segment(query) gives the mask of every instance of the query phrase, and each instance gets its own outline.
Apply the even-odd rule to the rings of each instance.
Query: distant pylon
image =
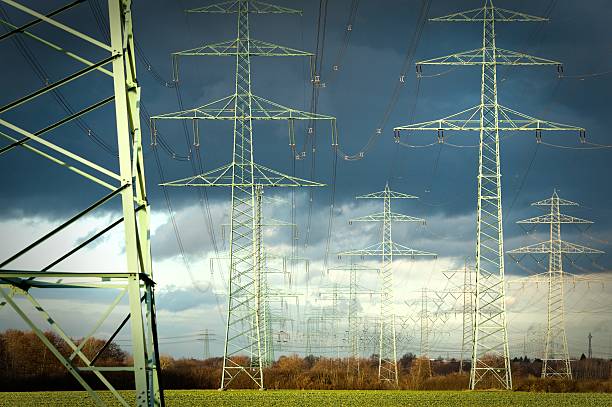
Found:
[[[409,248],[394,242],[392,238],[392,222],[420,222],[425,223],[423,219],[391,212],[391,199],[417,199],[414,196],[392,191],[387,183],[383,191],[360,196],[356,199],[383,199],[383,212],[365,216],[352,220],[352,222],[382,222],[382,242],[373,245],[361,250],[352,250],[343,252],[339,255],[356,256],[372,256],[381,257],[382,261],[380,273],[381,281],[381,304],[379,354],[379,380],[398,384],[397,353],[395,323],[394,289],[392,265],[394,256],[408,256],[413,258],[417,256],[436,256],[436,254]]]
[[[591,359],[592,357],[592,335],[589,331],[588,340],[588,358]]]
[[[577,203],[560,198],[555,190],[551,198],[533,203],[531,206],[550,207],[548,214],[519,221],[518,224],[529,225],[545,224],[550,225],[550,237],[547,241],[515,249],[508,252],[512,257],[521,256],[518,260],[527,254],[548,254],[548,269],[547,273],[549,290],[548,295],[547,328],[541,377],[561,377],[571,379],[572,374],[565,327],[564,294],[564,284],[563,255],[599,254],[604,252],[561,240],[561,224],[592,224],[593,222],[560,213],[560,206],[578,206]]]
[[[358,296],[365,295],[374,295],[377,291],[361,288],[358,284],[358,279],[357,272],[371,271],[379,271],[375,268],[357,264],[351,259],[350,264],[329,268],[328,271],[349,271],[349,287],[348,291],[334,287],[334,291],[335,295],[341,295],[348,294],[348,298],[342,296],[342,299],[348,299],[348,329],[347,333],[348,345],[348,353],[349,359],[348,368],[349,372],[353,368],[358,371],[359,369],[360,345],[360,324],[363,318],[359,313],[359,303]],[[319,295],[326,293],[320,290]]]
[[[423,288],[421,292],[421,307],[420,320],[421,324],[420,335],[420,358],[422,358],[418,365],[419,372],[417,376],[420,377],[426,376],[427,378],[432,376],[429,347],[430,343],[429,341],[430,331],[431,328],[429,323],[430,317],[428,309],[428,303],[429,301],[427,288]]]
[[[583,139],[584,129],[538,119],[498,104],[497,85],[497,65],[519,66],[526,65],[556,65],[561,69],[558,62],[496,47],[495,22],[541,22],[547,19],[509,10],[494,7],[492,0],[486,0],[483,7],[432,19],[429,21],[452,22],[476,22],[483,25],[482,48],[458,53],[417,63],[417,75],[420,75],[422,65],[457,65],[464,66],[475,65],[481,67],[481,99],[479,105],[441,119],[394,128],[396,141],[399,141],[400,131],[437,131],[439,143],[444,143],[444,131],[476,131],[480,133],[479,154],[477,223],[477,233],[474,329],[470,381],[470,389],[497,384],[506,389],[512,389],[512,382],[506,322],[503,234],[500,159],[499,131],[534,131],[539,143],[543,131],[579,131]]]
[[[548,254],[548,305],[546,339],[544,346],[544,353],[541,377],[564,377],[568,379],[572,379],[572,367],[570,363],[569,352],[567,345],[567,337],[565,333],[565,305],[563,285],[564,281],[563,262],[563,255],[598,254],[602,251],[561,240],[561,224],[578,224],[589,225],[593,222],[560,213],[559,206],[579,206],[576,202],[561,199],[555,190],[549,199],[532,203],[531,206],[542,206],[550,208],[548,214],[519,221],[520,225],[534,225],[543,224],[550,225],[550,240],[508,251],[511,256],[530,254]]]
[[[448,282],[451,286],[451,290],[447,292],[455,301],[462,299],[462,339],[459,369],[460,374],[464,372],[465,364],[465,356],[469,353],[472,346],[472,339],[474,327],[473,322],[474,294],[474,286],[473,281],[474,267],[468,264],[468,260],[466,259],[463,269],[447,270],[443,271],[444,276],[447,278]],[[462,282],[458,283],[454,281],[457,275],[462,275]]]

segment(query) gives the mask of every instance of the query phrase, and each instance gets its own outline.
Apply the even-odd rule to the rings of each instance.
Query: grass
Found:
[[[226,406],[238,407],[242,406],[315,407],[365,406],[386,407],[396,406],[415,407],[442,406],[463,407],[526,407],[548,405],[559,407],[576,407],[580,406],[597,407],[612,407],[612,394],[596,393],[537,393],[492,391],[488,392],[426,391],[296,391],[292,390],[258,391],[241,390],[221,392],[213,390],[168,390],[165,394],[167,407]],[[0,407],[36,406],[61,407],[76,407],[95,406],[92,401],[85,392],[48,392],[16,393],[0,393]],[[101,392],[101,397],[111,405],[119,405],[112,402],[109,392]],[[133,396],[131,392],[121,392],[129,403],[133,405]]]

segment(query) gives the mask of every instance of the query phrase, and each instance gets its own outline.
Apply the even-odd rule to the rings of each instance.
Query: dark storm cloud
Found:
[[[350,44],[338,74],[330,70],[343,38],[349,2],[330,2],[322,77],[328,86],[321,91],[319,112],[337,116],[343,150],[357,153],[379,124],[413,35],[419,9],[414,1],[361,2]],[[405,149],[393,143],[391,127],[409,123],[416,81],[410,68],[404,88],[383,134],[362,161],[339,161],[335,206],[352,203],[355,195],[382,189],[387,178],[394,189],[421,196],[416,204],[399,208],[429,219],[432,233],[442,234],[445,226],[436,224],[436,219],[473,216],[476,205],[477,151],[473,148],[454,148],[446,145],[420,149]],[[533,213],[527,204],[550,195],[556,186],[563,196],[583,203],[589,208],[588,217],[599,222],[590,230],[606,241],[601,231],[612,230],[608,209],[612,196],[605,186],[610,168],[607,150],[578,151],[536,146],[534,134],[518,134],[505,138],[501,146],[506,233],[509,239],[523,235],[514,222]],[[498,24],[498,46],[565,62],[565,75],[604,71],[612,65],[612,54],[605,40],[610,11],[607,1],[593,1],[587,6],[566,0],[557,2],[549,23]],[[609,76],[558,79],[554,67],[499,68],[499,103],[533,116],[586,127],[591,141],[607,144]],[[90,204],[106,191],[26,151],[15,149],[0,159],[3,189],[0,199],[2,217],[30,215],[65,216]],[[181,10],[204,4],[200,1],[171,2],[160,0],[134,3],[134,25],[137,41],[156,71],[171,81],[170,52],[234,38],[232,15],[187,15]],[[414,122],[443,117],[479,103],[480,77],[477,67],[460,67],[436,78],[422,78]],[[253,93],[288,106],[308,110],[310,91],[307,62],[299,58],[266,58],[253,61]],[[233,58],[193,57],[180,60],[181,93],[186,109],[229,95],[233,90]],[[252,16],[253,38],[314,51],[318,2],[282,1],[284,5],[304,8],[304,16]],[[427,23],[416,52],[417,61],[481,46],[480,24],[450,23]],[[291,172],[291,158],[284,125],[255,123],[256,161],[282,171]],[[3,88],[2,104],[38,88],[38,80],[10,40],[1,42],[0,51],[13,63],[0,66],[3,77],[14,79]],[[231,160],[231,123],[205,124],[201,125],[204,166],[210,170]],[[179,110],[174,90],[157,82],[142,62],[138,67],[143,103],[152,115]],[[49,136],[61,145],[72,146],[95,162],[115,168],[114,157],[99,148],[73,125]],[[314,191],[314,219],[311,233],[312,247],[325,248],[330,187]],[[77,108],[109,93],[108,79],[97,78],[91,83],[79,81],[62,91]],[[33,131],[63,116],[50,97],[41,101],[34,116],[30,110],[9,117]],[[326,126],[320,126],[314,179],[331,183],[333,155]],[[157,171],[145,129],[146,167],[150,200],[154,211],[166,211]],[[27,43],[42,56],[53,81],[79,68],[77,63],[56,56],[36,43]],[[182,220],[189,254],[211,245],[201,215],[190,229],[189,214]],[[64,18],[96,38],[101,38],[87,6],[70,11]],[[41,25],[35,31],[95,60],[95,52],[81,42],[63,36]],[[178,162],[159,151],[167,180],[192,175],[192,161]],[[430,17],[479,6],[479,0],[433,1]],[[182,126],[164,123],[160,128],[169,144],[180,154],[188,153]],[[112,147],[114,131],[106,110],[86,120]],[[538,14],[544,13],[551,2],[497,1],[498,6]],[[469,248],[471,240],[459,237],[427,242],[453,255]],[[171,257],[176,250],[171,232],[153,239],[154,253],[162,258]],[[176,211],[193,206],[199,196],[193,191],[175,189],[170,192]],[[478,134],[449,134],[447,139],[458,145],[474,145]],[[224,208],[229,196],[228,191],[209,191],[213,207]],[[436,138],[434,134],[412,134],[403,139],[410,144],[428,144]],[[577,135],[544,136],[548,142],[577,146]],[[297,162],[296,175],[310,179],[310,159]],[[60,0],[31,5],[48,11],[62,4]],[[16,23],[28,21],[22,14],[9,13]],[[466,221],[464,234],[470,237],[475,228]],[[425,75],[445,71],[427,67]],[[220,208],[215,221],[224,222]],[[303,230],[308,217],[299,216]],[[78,188],[78,194],[63,195]],[[345,222],[339,212],[337,222]],[[305,203],[299,214],[306,213]]]

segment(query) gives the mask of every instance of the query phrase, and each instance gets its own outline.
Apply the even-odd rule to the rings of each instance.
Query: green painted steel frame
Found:
[[[51,17],[83,1],[76,1],[46,15],[12,0],[0,0],[4,3],[36,19],[18,28],[2,19],[1,24],[14,30],[1,39],[16,35],[23,35],[85,65],[83,69],[0,108],[0,112],[5,112],[25,104],[59,87],[95,72],[99,72],[113,79],[114,94],[37,132],[32,133],[4,119],[0,119],[1,126],[23,137],[18,139],[2,131],[0,135],[13,143],[1,149],[0,154],[5,153],[16,147],[22,147],[87,179],[110,190],[109,194],[1,263],[0,268],[0,307],[9,304],[91,396],[97,406],[107,405],[80,374],[84,371],[91,371],[106,386],[120,405],[128,406],[127,402],[112,386],[103,373],[126,370],[134,372],[136,388],[136,406],[164,406],[163,391],[159,383],[158,373],[159,359],[155,315],[154,288],[149,235],[150,209],[147,202],[139,111],[140,89],[137,82],[130,0],[108,0],[111,44],[105,44]],[[129,320],[131,325],[131,341],[134,361],[133,366],[99,367],[94,364],[97,356],[90,360],[82,353],[83,342],[78,346],[35,298],[33,293],[37,290],[50,288],[67,289],[108,289],[121,290],[87,335],[87,339],[92,337],[126,295],[128,299],[129,313],[115,334]],[[109,170],[40,136],[92,111],[112,101],[115,103],[119,172]],[[123,216],[60,257],[40,271],[16,271],[5,268],[12,262],[114,197],[121,197]],[[54,267],[116,226],[124,223],[125,256],[127,272],[108,273],[58,272]],[[110,54],[99,62],[92,62],[58,45],[28,31],[30,27],[43,22]],[[73,351],[67,358],[46,338],[42,330],[15,300],[15,296],[21,296],[30,304]],[[36,142],[52,152],[47,152],[31,145]],[[85,366],[78,366],[75,362],[76,357]],[[112,71],[106,68],[111,63]]]
[[[360,196],[356,199],[383,199],[383,213],[370,215],[354,219],[350,221],[363,222],[377,221],[383,223],[382,242],[360,250],[352,250],[339,253],[339,255],[366,257],[370,256],[381,257],[381,268],[380,272],[381,286],[381,304],[378,376],[379,380],[398,385],[397,351],[395,317],[393,271],[393,256],[409,256],[413,258],[417,256],[436,256],[436,254],[409,248],[394,242],[392,238],[392,222],[425,222],[422,219],[400,214],[396,214],[391,211],[391,199],[416,199],[417,196],[391,191],[387,182],[383,191]]]
[[[236,40],[203,46],[197,49],[173,54],[176,81],[178,76],[176,59],[180,56],[207,55],[236,57],[235,88],[233,95],[195,109],[152,117],[152,136],[154,144],[158,120],[193,120],[195,126],[199,120],[227,120],[233,122],[233,150],[231,163],[206,173],[180,180],[165,183],[164,186],[231,187],[230,242],[230,266],[228,290],[228,305],[223,368],[220,389],[224,390],[241,374],[246,374],[259,389],[264,389],[263,367],[271,352],[263,346],[268,330],[262,320],[268,316],[265,310],[266,292],[263,288],[260,237],[261,226],[257,220],[258,216],[256,187],[318,187],[322,184],[290,176],[267,168],[255,163],[254,154],[252,120],[287,120],[289,124],[289,143],[292,147],[295,142],[293,121],[298,120],[327,120],[331,122],[332,146],[337,149],[337,142],[335,118],[292,109],[253,95],[251,89],[251,56],[309,56],[313,54],[250,39],[249,15],[269,13],[278,14],[301,14],[300,11],[253,0],[234,0],[188,10],[192,13],[207,13],[236,14]],[[242,356],[246,353],[247,362]]]

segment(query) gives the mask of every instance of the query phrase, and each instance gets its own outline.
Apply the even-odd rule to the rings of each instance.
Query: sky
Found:
[[[394,225],[394,242],[438,254],[437,259],[397,260],[394,265],[397,314],[406,324],[401,350],[418,352],[418,301],[422,287],[443,290],[458,282],[445,280],[442,270],[460,267],[475,253],[477,134],[447,133],[445,144],[437,144],[435,133],[402,134],[402,145],[394,143],[392,127],[445,117],[480,103],[480,71],[475,67],[423,67],[423,78],[416,80],[414,62],[481,47],[482,28],[479,24],[427,22],[415,38],[422,1],[360,0],[348,45],[343,47],[351,0],[329,1],[321,59],[319,113],[336,116],[341,150],[350,155],[364,155],[362,160],[335,160],[328,126],[317,127],[315,153],[309,146],[303,159],[295,161],[296,175],[328,184],[310,193],[304,190],[295,191],[298,254],[310,260],[293,265],[291,277],[271,273],[269,285],[297,294],[285,303],[273,303],[277,312],[288,316],[275,330],[291,332],[295,351],[303,340],[297,320],[330,306],[330,300],[317,292],[348,281],[346,274],[326,270],[348,261],[337,252],[372,245],[381,239],[379,225],[349,224],[349,219],[382,210],[381,203],[354,200],[356,195],[382,190],[387,181],[393,190],[419,196],[418,200],[394,201],[394,211],[427,219],[426,225]],[[498,23],[497,46],[563,62],[563,78],[554,67],[500,67],[498,71],[499,103],[534,117],[584,127],[589,144],[579,144],[578,133],[545,134],[541,145],[530,132],[501,135],[502,189],[506,251],[547,239],[545,227],[527,232],[515,222],[542,213],[529,203],[548,198],[555,188],[562,197],[582,204],[567,213],[596,222],[587,230],[563,226],[564,239],[609,252],[612,227],[609,210],[612,194],[607,186],[610,163],[608,124],[608,95],[612,89],[612,50],[606,32],[612,11],[606,1],[575,2],[567,0],[498,0],[495,6],[551,17],[548,23]],[[179,123],[162,123],[158,129],[169,148],[157,147],[164,177],[160,176],[147,128],[143,123],[145,163],[152,214],[151,236],[162,352],[178,357],[202,357],[203,345],[196,334],[206,329],[215,334],[210,353],[221,354],[227,268],[221,259],[224,255],[230,191],[208,191],[211,226],[196,191],[185,188],[167,188],[189,266],[181,257],[160,182],[192,176],[196,150]],[[197,107],[233,93],[234,59],[226,57],[185,57],[179,62],[179,91],[173,85],[170,53],[235,37],[233,15],[186,14],[183,10],[211,3],[199,0],[167,1],[134,2],[134,34],[140,51],[137,68],[143,111],[155,115],[179,110],[178,93],[185,108]],[[14,149],[0,157],[0,256],[4,259],[105,194],[103,189],[25,149]],[[586,352],[586,336],[592,331],[595,356],[612,357],[611,288],[607,282],[612,258],[606,253],[594,259],[579,259],[575,265],[566,262],[566,273],[598,273],[598,282],[569,284],[566,291],[567,329],[572,356]],[[79,64],[25,37],[26,52],[11,39],[0,41],[1,73],[5,81],[0,99],[3,105],[81,68]],[[307,58],[263,58],[252,61],[252,93],[281,104],[308,112],[312,87]],[[537,351],[545,324],[546,290],[542,285],[509,285],[507,290],[508,324],[512,355]],[[303,10],[303,16],[263,15],[251,16],[251,38],[315,52],[319,1],[279,0],[278,4]],[[72,123],[50,133],[55,142],[112,169],[116,167],[112,103],[87,116],[85,131]],[[27,270],[41,267],[121,215],[118,201],[96,211],[11,266]],[[79,291],[68,297],[63,293],[38,294],[75,337],[86,334],[82,322],[103,311],[111,295]],[[293,160],[284,123],[256,123],[254,127],[255,160],[266,167],[291,174]],[[122,231],[118,229],[58,266],[56,270],[120,271],[123,267]],[[200,153],[205,171],[231,161],[231,123],[200,125]],[[66,116],[54,97],[48,95],[0,115],[32,132]],[[433,326],[432,353],[456,356],[460,341],[461,320],[456,303],[447,300],[444,313]],[[92,75],[61,88],[62,96],[76,110],[111,94],[112,90],[104,75]],[[104,1],[85,3],[56,18],[102,41],[106,36],[96,22],[97,3],[106,17]],[[40,24],[32,32],[94,61],[103,57],[88,44]],[[268,190],[265,216],[291,222],[291,193]],[[426,14],[429,18],[482,6],[479,0],[432,0]],[[291,250],[291,233],[286,227],[265,230],[267,252],[286,256]],[[545,271],[545,264],[526,259],[520,266],[506,256],[506,272],[510,280]],[[375,136],[407,60],[406,77],[380,136]],[[0,329],[25,327],[11,309],[0,309]],[[366,295],[359,299],[364,315],[377,316],[377,298]],[[365,291],[378,289],[375,271],[360,273],[359,282]],[[123,303],[100,332],[108,336],[127,308]],[[55,1],[23,1],[43,13],[63,4]],[[28,16],[2,5],[14,25],[28,22]],[[304,145],[307,126],[296,124],[298,150]],[[220,254],[216,253],[209,231],[212,226]],[[378,262],[357,260],[375,269]],[[374,135],[371,149],[363,148]],[[342,343],[341,335],[329,343]],[[414,56],[408,52],[415,40]]]

